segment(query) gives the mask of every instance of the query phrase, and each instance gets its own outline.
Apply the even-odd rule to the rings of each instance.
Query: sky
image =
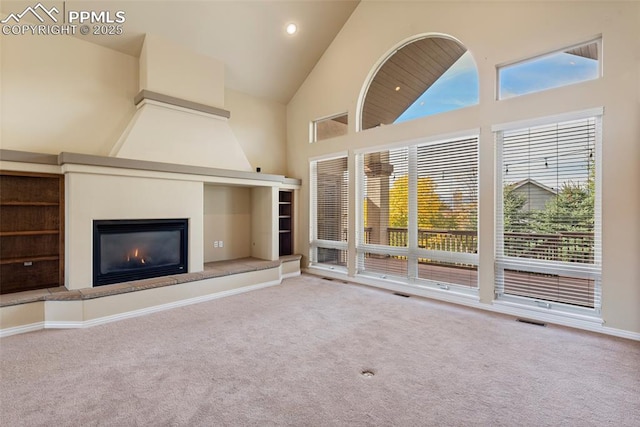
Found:
[[[499,72],[500,99],[504,99],[597,78],[599,74],[598,67],[598,61],[562,52],[552,54],[501,68]],[[455,63],[402,114],[398,118],[394,123],[399,123],[417,118],[453,110],[467,106],[478,104],[479,100],[479,83],[475,63],[471,54],[468,51]]]
[[[598,78],[599,74],[598,61],[562,52],[558,52],[500,68],[499,73],[499,85],[500,99],[504,99]],[[585,182],[588,175],[590,147],[575,141],[559,146],[552,141],[538,145],[539,159],[509,159],[510,156],[520,157],[519,149],[512,153],[505,153],[505,163],[511,163],[508,172],[504,171],[506,180],[512,182],[527,178],[532,178],[552,188],[560,188],[563,183],[570,181],[576,183]],[[398,123],[477,104],[479,100],[479,84],[475,61],[468,51],[455,63],[402,114],[394,123]]]

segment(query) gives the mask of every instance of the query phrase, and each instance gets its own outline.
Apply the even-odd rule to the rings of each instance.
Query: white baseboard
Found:
[[[298,272],[286,273],[281,275],[282,279],[284,279],[296,277],[301,275],[301,273],[300,271],[296,271]]]
[[[212,300],[240,294],[256,290],[281,284],[281,279],[279,279],[229,290],[218,292],[197,297],[180,300],[169,303],[159,305],[117,314],[84,321],[47,321],[41,322],[9,328],[0,329],[0,338],[13,335],[45,329],[66,329],[85,328],[131,318],[142,316],[149,314]]]
[[[477,298],[470,295],[448,292],[440,292],[436,290],[426,290],[419,287],[387,280],[378,280],[364,276],[352,277],[343,272],[314,267],[303,269],[306,273],[318,276],[324,276],[350,282],[383,289],[451,303],[512,316],[525,318],[569,327],[633,340],[640,341],[640,333],[604,326],[603,320],[599,318],[581,315],[564,313],[547,313],[517,304],[501,302],[495,302],[491,304],[482,303]]]
[[[0,329],[0,338],[24,333],[31,332],[39,330],[44,329],[44,322],[37,322],[35,323],[8,328]]]

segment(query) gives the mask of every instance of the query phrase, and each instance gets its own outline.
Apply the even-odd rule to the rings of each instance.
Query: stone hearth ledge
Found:
[[[281,256],[278,260],[271,261],[254,258],[244,258],[232,260],[205,263],[203,271],[199,272],[187,273],[133,281],[78,290],[68,290],[64,287],[60,287],[10,294],[0,295],[0,307],[5,307],[43,301],[68,301],[87,300],[139,291],[143,290],[175,285],[207,279],[281,267],[283,263],[301,260],[301,255]]]

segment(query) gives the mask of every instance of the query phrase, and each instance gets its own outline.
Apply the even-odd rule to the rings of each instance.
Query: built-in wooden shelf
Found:
[[[0,201],[0,206],[59,206],[59,203],[55,202],[30,202],[10,201],[2,201],[1,203]]]
[[[8,231],[0,232],[0,237],[17,236],[30,236],[49,235],[60,234],[59,230],[29,230],[27,231]]]
[[[282,256],[293,254],[293,191],[279,191],[279,255]]]
[[[63,285],[64,251],[64,175],[44,174],[26,172],[2,171],[0,178],[0,293],[4,294],[59,286]]]
[[[0,259],[0,265],[9,264],[22,264],[31,262],[48,261],[52,261],[59,260],[59,256],[43,256],[23,258],[14,258]]]

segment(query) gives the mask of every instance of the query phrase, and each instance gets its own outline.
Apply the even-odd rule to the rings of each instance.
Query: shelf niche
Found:
[[[62,286],[64,282],[64,175],[1,171],[0,180],[0,294]]]
[[[278,219],[279,223],[279,256],[292,255],[293,253],[293,192],[291,191],[281,190],[279,193]]]

